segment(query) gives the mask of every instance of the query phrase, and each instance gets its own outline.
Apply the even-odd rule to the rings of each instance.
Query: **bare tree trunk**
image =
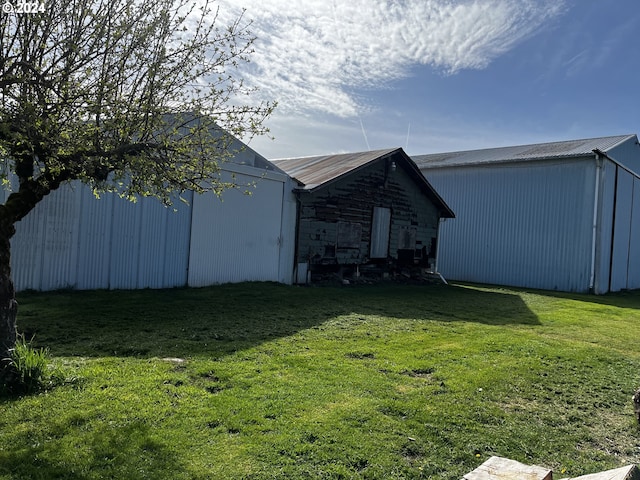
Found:
[[[11,349],[15,347],[17,333],[16,332],[17,302],[15,296],[15,291],[11,275],[10,254],[10,240],[15,232],[15,227],[12,225],[0,225],[0,366],[4,363],[9,356]]]
[[[44,188],[35,180],[29,178],[25,179],[21,178],[19,191],[11,193],[4,205],[0,205],[0,368],[5,363],[16,343],[17,337],[16,323],[18,306],[15,296],[15,291],[11,271],[11,246],[10,241],[16,231],[15,224],[27,215],[51,190],[59,187],[61,181],[66,180],[66,175],[64,171],[60,178],[48,179]]]

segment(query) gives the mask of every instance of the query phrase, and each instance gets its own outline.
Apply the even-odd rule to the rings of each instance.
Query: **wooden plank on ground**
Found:
[[[490,458],[476,469],[463,477],[464,480],[552,480],[552,471],[543,467],[526,465],[516,461],[496,456]]]
[[[606,471],[563,480],[640,480],[640,473],[634,464],[620,468]]]

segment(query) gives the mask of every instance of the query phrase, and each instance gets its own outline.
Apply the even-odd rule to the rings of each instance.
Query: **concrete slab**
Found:
[[[463,477],[464,480],[552,480],[552,471],[543,467],[526,465],[516,461],[496,456],[490,458],[476,469]]]
[[[565,479],[560,480],[640,480],[640,473],[634,464],[620,468],[606,471],[582,476]]]

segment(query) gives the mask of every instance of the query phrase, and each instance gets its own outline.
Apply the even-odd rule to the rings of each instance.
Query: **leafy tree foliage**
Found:
[[[230,186],[219,178],[220,163],[233,153],[229,151],[230,134],[240,137],[265,134],[264,119],[272,112],[273,104],[252,102],[254,93],[239,80],[238,67],[249,60],[254,39],[249,30],[250,25],[242,16],[221,27],[220,13],[209,4],[187,4],[185,0],[47,0],[41,13],[6,13],[0,16],[0,156],[4,164],[4,186],[13,185],[4,205],[0,205],[0,360],[7,357],[16,340],[16,302],[10,267],[10,240],[18,223],[47,195],[64,183],[76,179],[91,185],[97,191],[114,191],[125,197],[155,196],[169,204],[174,193],[187,190],[220,192]]]

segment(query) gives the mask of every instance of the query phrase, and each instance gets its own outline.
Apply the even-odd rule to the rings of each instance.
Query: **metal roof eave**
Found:
[[[431,165],[427,162],[422,163],[418,168],[428,170],[474,166],[480,167],[483,166],[492,166],[518,163],[523,164],[541,162],[550,162],[569,159],[589,159],[593,158],[595,154],[590,154],[585,153],[577,155],[560,155],[551,157],[547,156],[520,158],[508,158],[488,161],[484,160],[478,161],[472,161],[450,164],[442,163]]]
[[[596,149],[608,152],[631,140],[637,141],[637,136],[632,134],[614,136],[526,145],[521,145],[474,150],[447,152],[413,156],[420,169],[435,169],[504,164],[509,163],[517,163],[551,161],[573,158],[592,158],[592,152]],[[532,151],[539,154],[535,155]]]
[[[358,171],[374,162],[393,154],[398,148],[392,149],[334,155],[305,157],[273,160],[274,164],[283,170],[303,186],[303,190],[313,191],[336,182],[345,176]],[[333,163],[338,159],[348,162],[357,162],[352,166],[347,166],[342,173],[334,174],[336,167]],[[309,181],[313,178],[313,183]]]
[[[348,175],[359,172],[370,165],[375,162],[382,161],[387,158],[391,156],[400,150],[402,150],[400,147],[395,149],[386,151],[380,155],[360,165],[354,167],[340,174],[321,183],[311,184],[305,185],[305,189],[309,191],[309,192],[313,192],[317,190],[331,185],[339,181]]]

